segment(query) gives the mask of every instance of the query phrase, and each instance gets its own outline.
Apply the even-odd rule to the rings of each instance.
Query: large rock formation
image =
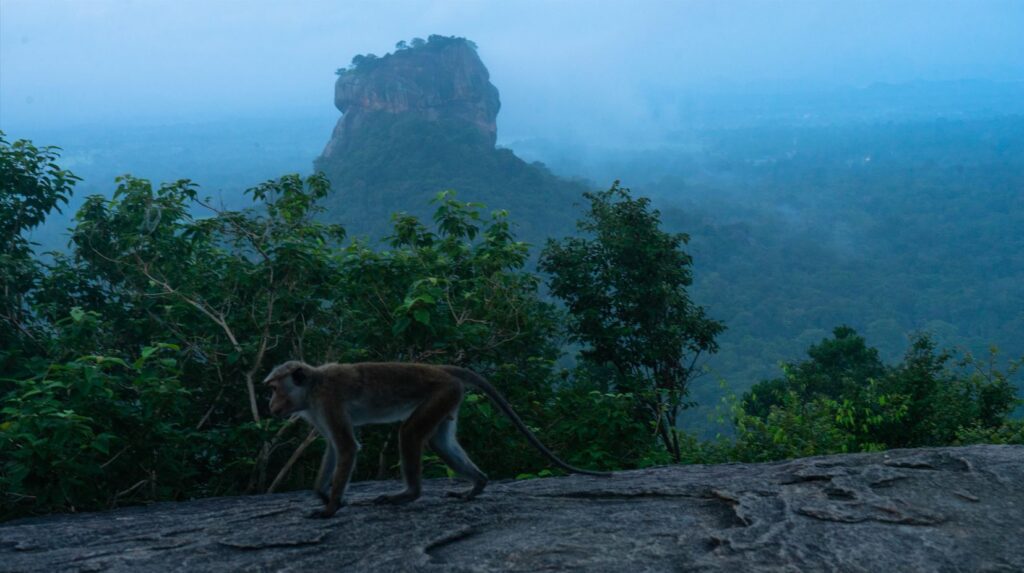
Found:
[[[478,130],[491,147],[495,146],[497,132],[496,119],[500,106],[498,91],[489,80],[489,73],[478,56],[475,47],[466,39],[431,36],[430,41],[422,46],[400,50],[380,58],[368,59],[364,56],[351,69],[341,69],[335,87],[335,107],[345,115],[338,121],[333,134],[322,155],[321,161],[340,160],[342,155],[360,143],[360,136],[368,125],[380,119],[380,114],[400,115],[413,120],[438,123],[462,123]]]
[[[559,179],[541,165],[525,163],[509,150],[496,148],[496,117],[500,107],[498,92],[471,41],[431,35],[430,40],[379,58],[358,55],[352,68],[341,70],[335,88],[335,104],[343,114],[321,156],[315,162],[315,168],[329,176],[335,193],[325,201],[331,219],[346,226],[351,234],[380,237],[390,231],[390,215],[401,210],[428,219],[433,210],[428,202],[440,191],[455,190],[459,199],[483,203],[490,209],[507,209],[521,236],[535,243],[571,232],[575,218],[574,204],[586,187]]]
[[[308,492],[158,504],[103,513],[22,520],[0,527],[0,569],[7,571],[241,571],[553,571],[1024,571],[1024,446],[978,446],[819,457],[777,463],[666,467],[620,473],[611,479],[582,476],[498,483],[472,503],[442,498],[448,482],[430,482],[421,501],[398,507],[368,505],[363,500],[398,486],[392,483],[358,483],[351,489],[352,504],[327,521],[303,517],[315,504]]]

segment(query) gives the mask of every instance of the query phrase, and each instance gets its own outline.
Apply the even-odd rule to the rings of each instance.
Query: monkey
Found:
[[[488,396],[537,450],[559,467],[569,472],[605,477],[612,474],[577,468],[563,461],[546,447],[523,422],[505,398],[484,378],[471,370],[455,366],[412,363],[330,363],[315,367],[300,361],[288,361],[272,370],[263,381],[273,390],[269,404],[271,415],[281,417],[298,415],[314,426],[328,443],[313,489],[325,506],[309,517],[326,518],[333,516],[344,503],[344,495],[355,466],[356,454],[361,447],[353,431],[356,426],[402,421],[399,431],[401,468],[405,489],[399,493],[379,496],[372,501],[378,504],[405,504],[421,496],[421,456],[427,443],[458,476],[472,483],[467,491],[448,492],[446,496],[469,500],[477,497],[488,483],[488,477],[470,459],[456,438],[457,417],[467,386],[475,387]]]

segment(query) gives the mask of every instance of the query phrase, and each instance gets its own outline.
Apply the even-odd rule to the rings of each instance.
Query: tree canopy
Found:
[[[682,249],[689,237],[681,233],[667,233],[660,228],[659,212],[651,209],[647,198],[635,199],[617,183],[605,192],[583,194],[591,205],[577,226],[583,236],[548,242],[540,260],[539,268],[550,275],[551,293],[565,302],[569,314],[568,329],[572,340],[584,345],[581,355],[594,366],[609,368],[615,390],[634,394],[657,425],[667,448],[678,462],[681,455],[675,431],[690,381],[699,373],[699,357],[717,349],[715,338],[725,326],[707,316],[703,308],[692,301],[686,288],[692,284],[692,258]]]
[[[1018,402],[1012,381],[1021,363],[1000,370],[995,359],[958,358],[925,336],[914,339],[901,363],[888,364],[849,326],[810,346],[807,360],[791,364],[732,404],[733,437],[701,442],[685,431],[678,417],[703,356],[715,351],[724,327],[690,297],[694,269],[685,234],[662,231],[660,213],[619,185],[585,196],[590,206],[578,225],[581,235],[547,243],[540,260],[558,307],[541,294],[542,277],[528,270],[530,247],[517,239],[507,212],[461,201],[449,190],[434,196],[430,221],[403,211],[393,215],[385,244],[349,238],[341,226],[322,221],[321,205],[331,191],[324,175],[285,175],[249,189],[250,207],[234,210],[216,206],[188,179],[159,185],[131,176],[120,177],[111,196],[89,196],[75,215],[70,252],[37,259],[24,235],[68,199],[78,178],[57,166],[57,149],[0,139],[3,306],[0,322],[0,519],[52,511],[79,511],[142,502],[309,487],[322,446],[314,433],[290,421],[268,419],[260,378],[274,365],[295,357],[309,362],[387,360],[458,364],[481,372],[497,386],[549,446],[572,464],[601,469],[623,469],[664,463],[779,459],[801,455],[974,442],[1024,443],[1024,423],[1008,419]],[[462,411],[464,445],[492,476],[522,478],[553,473],[494,406],[473,394]],[[393,428],[364,428],[361,478],[397,476],[398,464]],[[427,476],[448,475],[439,458],[426,458]]]

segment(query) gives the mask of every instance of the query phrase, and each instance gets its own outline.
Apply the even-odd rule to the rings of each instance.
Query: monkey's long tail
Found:
[[[532,432],[521,419],[501,393],[479,374],[464,368],[453,366],[445,366],[444,369],[462,381],[479,389],[489,397],[506,415],[534,447],[548,458],[557,466],[569,472],[602,477],[611,477],[613,473],[595,471],[578,468],[569,464],[561,459],[544,445]]]

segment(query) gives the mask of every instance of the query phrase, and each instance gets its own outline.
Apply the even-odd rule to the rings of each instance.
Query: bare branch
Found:
[[[222,329],[237,353],[242,354],[242,348],[223,315],[210,308],[206,305],[182,293],[167,282],[156,277],[149,271],[148,264],[135,254],[140,272],[148,279],[162,288],[165,294],[177,297],[198,310],[209,318]],[[256,398],[255,386],[252,378],[261,365],[263,354],[266,348],[266,334],[269,327],[269,320],[265,326],[263,339],[253,367],[245,376],[247,389],[249,396],[251,413],[254,421],[259,422],[260,418]],[[273,296],[268,304],[268,314],[272,312],[273,302]]]
[[[293,416],[283,424],[270,441],[264,443],[258,456],[253,468],[253,473],[247,490],[251,492],[262,488],[264,481],[266,466],[272,453],[277,447],[282,435],[296,423],[300,419],[296,416]]]
[[[261,256],[268,264],[272,262],[269,255],[261,245],[261,238],[256,235],[237,222],[233,216],[225,216],[226,212],[212,206],[201,200],[197,199],[196,202],[218,215],[237,231],[246,237],[251,245]]]
[[[291,470],[293,466],[306,450],[315,440],[318,435],[316,429],[311,429],[308,435],[296,449],[292,455],[279,472],[269,487],[266,493],[273,493],[287,475]]]
[[[222,385],[222,387],[213,401],[213,402],[202,418],[197,424],[195,429],[198,430],[202,428],[208,420],[212,414],[216,406],[217,401],[221,398],[225,389]]]
[[[254,377],[262,366],[262,362],[265,354],[270,336],[270,328],[274,305],[276,301],[275,295],[271,292],[270,297],[267,303],[267,314],[265,318],[259,349],[253,361],[252,368],[245,375],[246,382],[249,393],[250,401],[250,405],[254,419],[259,422],[259,417],[256,399],[255,390]]]
[[[125,446],[116,454],[110,459],[101,465],[99,468],[104,469],[121,456],[124,452],[128,450],[130,446]]]
[[[19,321],[14,317],[0,314],[0,318],[8,322],[13,325],[39,348],[45,349],[42,343]]]
[[[150,482],[151,480],[147,478],[139,481],[132,486],[122,491],[115,494],[115,502],[120,498],[130,494],[140,488],[144,485]]]

